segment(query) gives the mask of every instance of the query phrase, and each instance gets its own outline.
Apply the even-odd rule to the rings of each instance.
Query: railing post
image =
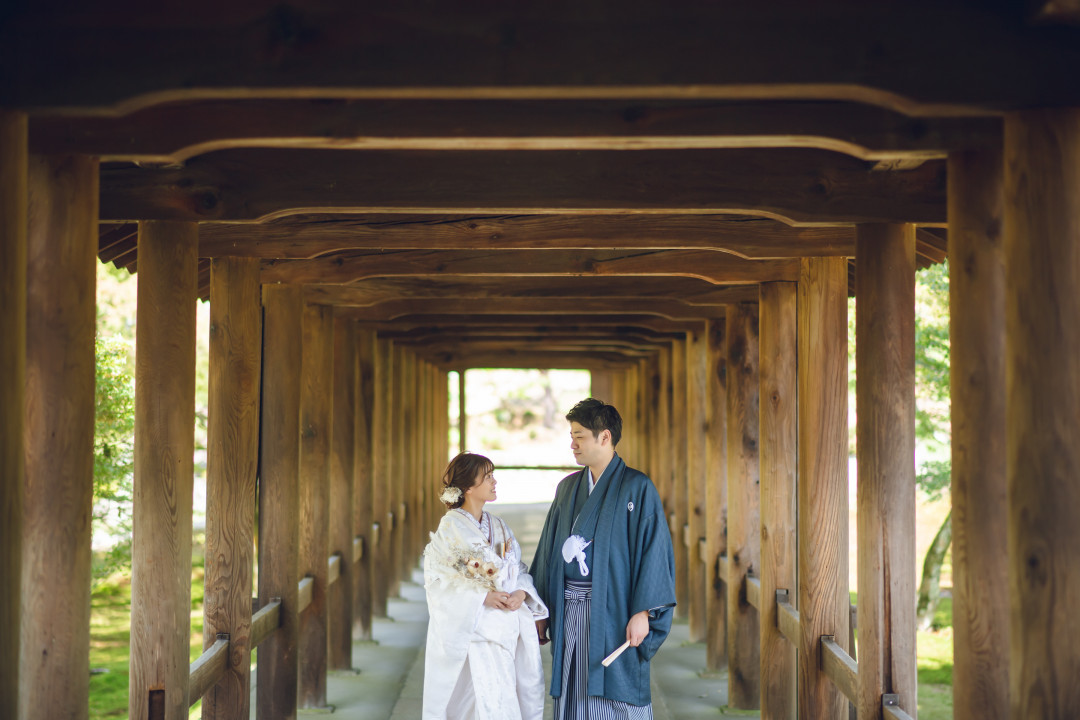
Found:
[[[667,510],[675,515],[675,522],[672,527],[676,574],[677,617],[686,619],[689,615],[688,561],[689,551],[686,541],[686,530],[688,511],[687,482],[687,456],[689,450],[687,446],[687,376],[686,371],[687,339],[683,337],[671,343],[672,353],[671,371],[672,377],[672,409],[671,414],[672,446],[674,450],[672,457],[672,475],[670,487],[671,506]]]
[[[375,473],[373,436],[375,381],[375,330],[359,329],[356,340],[358,371],[356,393],[355,456],[354,473],[355,477],[353,513],[355,532],[361,538],[363,554],[354,569],[354,621],[353,638],[370,640],[376,587],[374,570],[377,550],[374,545],[372,526],[375,515]]]
[[[708,320],[706,332],[708,348],[708,431],[706,441],[707,472],[706,493],[707,522],[706,541],[707,550],[706,557],[707,582],[706,587],[707,645],[707,667],[711,670],[718,670],[726,664],[727,642],[727,588],[719,576],[719,557],[727,551],[727,386],[726,316]]]
[[[341,558],[339,578],[328,589],[329,669],[352,669],[353,598],[355,565],[353,561],[353,539],[355,535],[354,508],[356,448],[357,386],[358,364],[356,354],[356,327],[354,321],[335,316],[333,335],[333,376],[329,506],[329,555],[338,554]]]
[[[687,412],[686,421],[688,433],[687,474],[688,516],[689,535],[691,542],[688,553],[689,632],[691,642],[704,642],[707,638],[706,597],[707,590],[706,579],[708,572],[699,539],[705,537],[706,515],[708,507],[706,503],[707,466],[708,454],[707,448],[708,358],[706,328],[703,322],[701,328],[690,334],[687,347]]]

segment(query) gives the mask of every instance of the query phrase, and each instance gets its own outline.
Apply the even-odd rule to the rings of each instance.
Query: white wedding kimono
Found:
[[[463,509],[446,512],[424,553],[424,579],[429,611],[422,716],[425,720],[540,720],[543,712],[545,685],[535,620],[546,618],[549,611],[540,599],[526,565],[521,562],[521,549],[506,523],[485,511],[480,523]],[[490,608],[483,604],[489,588],[477,577],[470,578],[461,567],[462,557],[486,562],[499,591],[511,593],[519,589],[525,591],[527,598],[517,612]]]

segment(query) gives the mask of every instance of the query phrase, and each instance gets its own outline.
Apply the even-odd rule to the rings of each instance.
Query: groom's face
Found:
[[[605,458],[608,452],[606,443],[610,444],[610,432],[606,430],[601,431],[598,436],[594,436],[592,431],[576,422],[571,422],[571,449],[578,465],[588,466],[600,464]]]

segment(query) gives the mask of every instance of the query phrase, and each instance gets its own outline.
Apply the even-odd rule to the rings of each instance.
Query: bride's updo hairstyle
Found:
[[[476,484],[477,479],[494,470],[494,463],[488,458],[478,454],[463,452],[451,460],[444,473],[442,480],[443,489],[440,499],[449,509],[461,508],[464,502],[465,492]]]

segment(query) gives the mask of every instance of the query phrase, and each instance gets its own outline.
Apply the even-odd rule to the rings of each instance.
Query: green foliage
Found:
[[[111,539],[110,548],[94,569],[95,582],[99,582],[113,573],[130,567],[131,552],[134,428],[134,380],[131,370],[131,347],[120,338],[99,339],[95,342],[96,360],[93,531],[99,538],[105,534]]]

